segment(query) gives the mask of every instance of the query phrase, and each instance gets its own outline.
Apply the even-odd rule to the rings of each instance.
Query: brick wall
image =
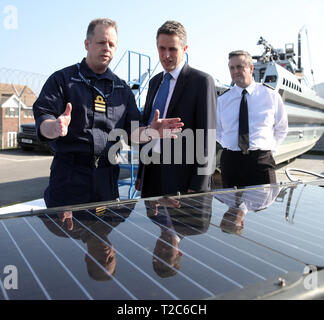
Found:
[[[8,147],[8,132],[13,132],[18,133],[18,117],[12,118],[6,117],[6,108],[0,108],[0,149],[4,149]],[[2,103],[3,103],[13,95],[15,94],[12,84],[6,84],[0,83],[0,102],[1,100],[0,107]],[[27,106],[31,107],[37,98],[36,96],[29,87],[26,87],[24,93],[21,98],[22,103]],[[32,123],[34,122],[34,118],[25,118],[25,109],[21,108],[21,112],[20,121],[21,124]],[[14,85],[20,95],[24,87],[23,85]]]
[[[5,115],[5,109],[2,109],[2,131],[1,129],[2,135],[2,142],[1,149],[5,149],[8,148],[8,132],[14,132],[18,133],[18,117],[14,118],[6,118]],[[32,123],[34,123],[34,118],[25,118],[24,115],[24,109],[21,109],[21,124]]]

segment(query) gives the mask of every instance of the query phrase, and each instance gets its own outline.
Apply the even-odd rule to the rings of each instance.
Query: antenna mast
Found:
[[[305,32],[307,43],[307,48],[309,57],[310,69],[312,77],[314,89],[315,88],[316,90],[315,85],[314,72],[313,70],[311,56],[309,41],[307,27],[306,29],[306,25],[304,25],[300,30],[298,34],[298,66],[299,72],[303,72],[303,69],[301,65],[301,34],[304,30]]]

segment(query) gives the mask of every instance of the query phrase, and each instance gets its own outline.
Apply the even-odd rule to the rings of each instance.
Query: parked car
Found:
[[[35,123],[31,123],[27,124],[23,124],[20,126],[20,130],[18,134],[17,135],[17,142],[20,147],[24,150],[29,150],[38,149],[45,150],[51,153],[53,153],[53,151],[47,142],[43,141],[42,141],[37,137]]]

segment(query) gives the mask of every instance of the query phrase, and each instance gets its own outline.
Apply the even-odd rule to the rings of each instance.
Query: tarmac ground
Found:
[[[50,168],[53,156],[45,152],[27,151],[18,149],[14,150],[0,150],[0,207],[32,200],[38,199],[43,197],[43,193],[48,183]],[[277,182],[288,182],[289,180],[285,172],[286,168],[296,168],[311,171],[324,176],[324,153],[308,153],[288,162],[278,165],[277,172]],[[316,177],[297,172],[292,172],[295,178],[305,181],[314,180]],[[214,188],[221,188],[219,176],[214,175]],[[127,172],[121,170],[121,179],[127,178]],[[125,187],[122,187],[124,193]]]
[[[311,172],[315,173],[324,177],[324,153],[307,153],[293,160],[288,163],[279,164],[276,173],[278,182],[285,182],[290,181],[286,173],[286,169],[300,169]],[[300,172],[296,172],[292,171],[292,175],[298,179],[303,181],[307,181],[317,179],[317,177],[315,176]]]

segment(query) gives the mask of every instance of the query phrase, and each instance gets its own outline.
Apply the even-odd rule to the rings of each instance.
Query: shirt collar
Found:
[[[171,75],[173,79],[177,81],[177,80],[179,76],[181,71],[185,64],[185,62],[183,59],[178,66],[173,70],[170,72],[169,72]],[[165,70],[163,73],[163,77],[166,73],[166,72]]]
[[[248,93],[250,95],[252,94],[256,86],[256,82],[253,80],[251,84],[246,88],[243,88],[239,87],[235,84],[236,91],[237,91],[240,96],[242,95],[242,91],[245,89]]]
[[[81,63],[80,65],[80,69],[84,77],[88,78],[107,79],[111,80],[112,82],[114,79],[114,75],[112,71],[108,67],[107,70],[102,74],[97,74],[92,71],[89,67],[86,62],[86,58],[84,58]]]

